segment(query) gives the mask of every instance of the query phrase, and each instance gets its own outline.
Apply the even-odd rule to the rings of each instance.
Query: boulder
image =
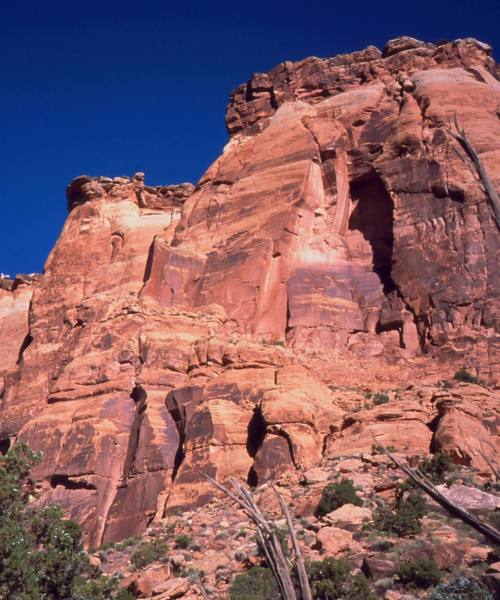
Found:
[[[469,511],[494,511],[500,508],[500,498],[494,495],[472,487],[460,484],[454,484],[448,487],[444,485],[436,486],[443,496],[455,504]]]
[[[342,527],[346,527],[360,525],[365,521],[370,521],[372,517],[372,511],[368,508],[354,505],[348,503],[333,511],[327,514],[323,519],[329,523]]]
[[[353,550],[353,537],[351,532],[337,527],[324,527],[318,531],[316,538],[318,546],[323,554],[335,556],[347,550]]]
[[[387,577],[392,577],[397,571],[397,567],[394,562],[389,560],[378,558],[366,557],[363,561],[361,569],[364,574],[369,578],[375,580]]]
[[[172,576],[172,569],[167,565],[154,565],[140,572],[127,587],[140,598],[144,598],[153,595],[154,590],[168,582]]]

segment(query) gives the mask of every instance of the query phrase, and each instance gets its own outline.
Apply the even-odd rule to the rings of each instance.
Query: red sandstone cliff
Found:
[[[411,455],[441,446],[459,461],[486,467],[483,456],[499,457],[499,395],[480,387],[466,397],[459,389],[438,392],[425,384],[445,378],[464,365],[492,384],[498,376],[499,234],[489,198],[470,159],[454,136],[456,124],[463,128],[496,189],[500,189],[500,80],[489,46],[468,38],[436,46],[400,37],[381,52],[373,47],[349,55],[281,64],[268,74],[256,74],[232,93],[226,117],[231,141],[197,184],[148,188],[141,174],[129,178],[79,177],[67,187],[69,216],[40,281],[3,279],[0,288],[0,416],[0,440],[18,437],[45,454],[37,473],[45,502],[61,502],[82,525],[92,546],[140,531],[171,507],[202,503],[208,491],[200,471],[222,478],[232,474],[256,484],[286,471],[301,472],[348,449],[369,450],[373,433]],[[365,389],[398,388],[390,404],[353,413]]]

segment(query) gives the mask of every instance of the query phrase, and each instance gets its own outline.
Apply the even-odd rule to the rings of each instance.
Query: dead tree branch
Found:
[[[280,543],[274,530],[253,500],[250,494],[235,480],[231,480],[234,490],[234,492],[211,477],[205,474],[204,477],[213,485],[238,504],[257,528],[258,535],[270,567],[280,589],[282,596],[285,600],[297,600],[294,588],[289,566]]]
[[[298,574],[302,595],[302,600],[312,600],[312,595],[306,570],[305,564],[295,530],[290,512],[282,496],[273,485],[272,488],[278,498],[281,508],[286,520],[295,555]]]
[[[500,544],[500,532],[489,524],[485,523],[461,507],[451,501],[442,494],[418,469],[414,469],[403,463],[397,458],[384,446],[375,440],[376,445],[386,454],[387,454],[394,464],[401,470],[419,487],[428,495],[444,508],[452,515],[460,519],[480,533],[493,543]]]
[[[467,136],[464,128],[459,126],[455,115],[455,132],[450,128],[447,129],[455,139],[462,147],[474,166],[485,190],[488,198],[492,215],[500,231],[500,198],[494,187],[492,182],[486,170],[482,161]]]
[[[209,476],[204,474],[205,478],[228,497],[235,501],[257,528],[257,536],[269,566],[278,585],[284,600],[297,600],[296,594],[291,573],[291,566],[286,557],[273,525],[267,519],[256,504],[250,492],[234,479],[230,479],[234,492]],[[288,526],[296,561],[302,600],[313,600],[306,571],[305,565],[289,510],[282,496],[273,485],[273,490],[276,494]]]
[[[201,579],[200,577],[198,580],[198,584],[199,590],[204,600],[209,600],[209,596],[207,592]]]

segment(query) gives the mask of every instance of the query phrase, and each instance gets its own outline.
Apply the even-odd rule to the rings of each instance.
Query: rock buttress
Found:
[[[450,452],[456,460],[488,468],[482,456],[498,456],[498,397],[486,388],[475,389],[468,404],[461,388],[442,394],[417,383],[448,378],[462,365],[492,383],[498,375],[498,230],[474,166],[453,135],[456,124],[465,130],[495,188],[499,188],[500,86],[490,47],[469,38],[436,46],[403,37],[389,42],[382,52],[373,47],[349,55],[282,64],[268,74],[257,74],[232,93],[226,118],[231,141],[196,185],[147,187],[141,174],[128,178],[77,178],[68,188],[69,217],[38,284],[32,288],[0,291],[2,338],[14,331],[5,350],[1,397],[1,440],[18,437],[45,454],[37,471],[42,503],[59,502],[82,524],[91,547],[137,533],[172,508],[204,503],[209,493],[201,472],[223,479],[234,475],[254,484],[273,478],[296,477],[328,456],[371,449],[374,434],[414,455],[439,447]],[[363,404],[362,389],[404,388],[411,379],[418,384],[395,396],[392,404],[352,413]],[[466,433],[481,425],[481,441]]]

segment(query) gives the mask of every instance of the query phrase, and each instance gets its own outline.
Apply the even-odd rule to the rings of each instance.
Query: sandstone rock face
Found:
[[[44,453],[37,471],[42,503],[59,502],[83,525],[90,546],[136,534],[175,507],[197,506],[211,493],[202,473],[222,479],[235,475],[255,484],[310,472],[324,459],[370,452],[374,438],[410,455],[440,447],[457,460],[487,470],[499,459],[499,394],[474,384],[458,384],[447,390],[434,386],[463,366],[493,384],[498,376],[498,230],[478,174],[453,135],[455,123],[466,132],[494,186],[499,187],[500,81],[489,47],[471,38],[436,46],[406,37],[390,41],[382,53],[374,47],[348,55],[283,64],[267,74],[256,74],[232,93],[227,115],[230,142],[196,185],[148,187],[141,173],[130,178],[78,177],[67,187],[69,217],[39,281],[0,285],[0,440],[18,437]],[[362,389],[400,388],[387,404],[376,405],[366,400]]]
[[[15,384],[18,374],[18,362],[24,347],[31,342],[28,317],[30,303],[33,293],[38,281],[38,277],[28,276],[17,276],[15,280],[3,275],[0,279],[0,330],[1,334],[0,355],[0,399],[7,387]]]

